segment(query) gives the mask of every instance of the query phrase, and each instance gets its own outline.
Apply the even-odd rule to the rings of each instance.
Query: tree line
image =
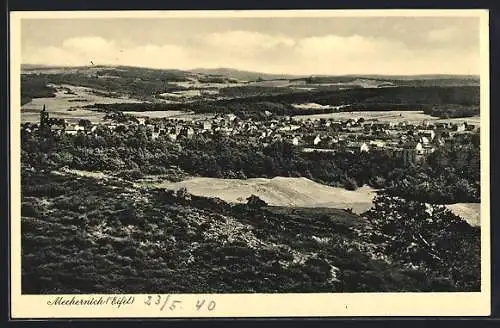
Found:
[[[174,166],[186,174],[220,178],[244,178],[285,176],[290,177],[303,177],[331,186],[339,186],[352,190],[366,184],[394,195],[431,203],[478,202],[480,198],[480,157],[478,136],[440,147],[421,164],[408,163],[387,150],[354,153],[340,150],[334,153],[320,152],[304,153],[287,141],[277,141],[266,146],[240,139],[219,135],[208,137],[201,135],[172,142],[166,138],[149,139],[145,130],[137,127],[121,127],[112,132],[103,128],[97,130],[95,135],[44,135],[22,132],[22,165],[39,169],[55,169],[66,167],[90,171],[135,172],[128,175],[139,177],[143,174],[164,174]]]

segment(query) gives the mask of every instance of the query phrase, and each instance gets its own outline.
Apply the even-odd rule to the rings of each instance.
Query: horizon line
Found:
[[[220,66],[218,67],[196,67],[187,69],[183,68],[161,68],[146,66],[122,65],[106,64],[84,65],[60,65],[21,63],[21,70],[23,65],[30,66],[39,66],[39,68],[53,69],[60,68],[88,68],[111,67],[123,67],[156,70],[172,70],[188,72],[194,72],[198,70],[230,70],[248,73],[272,75],[286,75],[298,77],[329,76],[385,76],[389,77],[394,76],[405,76],[409,77],[414,76],[432,76],[436,75],[441,76],[462,76],[475,77],[479,78],[481,74],[451,73],[415,73],[411,74],[397,73],[390,73],[386,74],[382,73],[309,73],[305,74],[301,73],[289,73],[285,72],[277,73],[273,72],[255,71],[237,68]]]

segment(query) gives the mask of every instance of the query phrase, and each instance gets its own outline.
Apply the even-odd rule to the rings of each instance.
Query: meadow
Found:
[[[420,123],[425,120],[430,123],[458,123],[467,122],[467,124],[479,125],[480,121],[480,117],[478,116],[459,118],[449,118],[447,119],[434,117],[430,115],[426,114],[422,111],[411,111],[413,110],[401,111],[396,110],[394,111],[357,111],[353,112],[347,111],[321,114],[305,115],[299,115],[293,116],[293,119],[301,121],[310,119],[312,120],[327,119],[340,120],[357,119],[362,118],[366,120],[377,120],[381,122],[392,122],[397,123],[401,122],[416,123]]]
[[[101,122],[106,114],[84,107],[98,103],[108,104],[117,103],[141,103],[142,101],[131,98],[107,95],[105,92],[100,92],[94,89],[85,87],[69,85],[50,85],[56,89],[55,97],[34,98],[29,102],[21,106],[21,122],[39,122],[39,114],[44,105],[52,117],[57,118],[63,118],[70,122],[76,123],[81,119],[86,119],[96,123]]]

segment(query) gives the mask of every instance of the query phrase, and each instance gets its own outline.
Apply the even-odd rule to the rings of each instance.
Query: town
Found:
[[[107,113],[105,122],[93,123],[88,120],[81,120],[77,123],[68,123],[65,119],[53,118],[44,106],[40,113],[40,123],[25,123],[20,126],[25,133],[39,131],[49,131],[59,135],[64,134],[69,135],[88,134],[97,136],[102,129],[110,131],[125,131],[132,126],[152,141],[165,139],[174,142],[182,138],[190,138],[197,136],[212,138],[219,136],[226,136],[243,143],[259,144],[265,147],[274,142],[288,142],[306,152],[334,152],[338,151],[351,153],[384,151],[407,162],[417,163],[443,145],[453,143],[459,143],[466,137],[480,132],[480,126],[465,122],[454,123],[450,122],[441,122],[435,123],[424,120],[419,123],[380,121],[376,118],[369,119],[355,118],[342,120],[324,119],[313,120],[309,118],[305,120],[298,120],[288,116],[275,118],[271,117],[265,120],[243,119],[233,114],[218,114],[202,119],[190,120],[163,118],[136,117],[118,112]]]

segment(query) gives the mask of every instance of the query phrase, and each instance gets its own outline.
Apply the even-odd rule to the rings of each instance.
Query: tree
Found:
[[[429,276],[436,281],[440,280],[447,281],[457,288],[479,288],[480,268],[480,230],[469,225],[463,220],[453,214],[443,206],[429,205],[422,203],[385,195],[378,195],[374,201],[374,207],[365,214],[366,218],[370,221],[374,228],[370,238],[377,236],[377,244],[380,251],[395,260],[407,265],[409,268],[416,267],[427,271]]]
[[[257,196],[253,194],[247,198],[247,205],[253,208],[260,208],[266,206],[268,204]]]
[[[191,196],[185,187],[181,187],[181,188],[177,190],[176,195],[176,196],[178,200],[183,202],[192,200],[191,199]]]
[[[79,121],[79,125],[85,128],[85,130],[91,129],[90,128],[92,125],[91,121],[87,119],[80,119]]]

